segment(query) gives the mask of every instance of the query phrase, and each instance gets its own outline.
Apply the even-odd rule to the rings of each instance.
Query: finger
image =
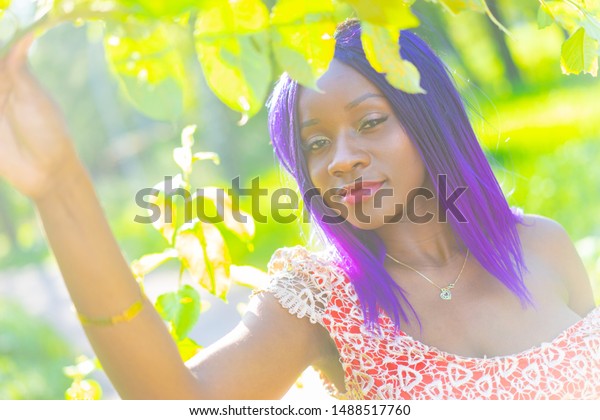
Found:
[[[1,74],[3,78],[7,76],[4,75],[7,65],[8,55],[7,53],[5,56],[1,56],[0,59],[0,76]]]
[[[31,72],[28,65],[28,53],[35,37],[32,33],[28,33],[14,45],[7,58],[7,78],[11,84],[11,88],[14,92],[21,93],[21,97],[34,97],[31,95],[38,95],[42,90],[38,82]]]
[[[31,46],[35,38],[34,33],[28,33],[16,43],[12,48],[6,59],[7,63],[6,62],[7,67],[11,72],[18,73],[26,69],[28,61],[28,53]]]
[[[0,145],[3,151],[3,152],[0,156],[0,177],[4,177],[8,178],[14,169],[14,162],[18,162],[18,147],[16,147],[14,134],[6,121],[0,121]]]
[[[13,82],[6,69],[7,65],[6,62],[6,58],[0,60],[0,106],[2,105],[2,101],[3,95],[7,93],[11,89]]]

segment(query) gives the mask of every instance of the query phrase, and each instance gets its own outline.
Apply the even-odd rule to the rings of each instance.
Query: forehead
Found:
[[[309,88],[302,87],[299,92],[298,105],[298,110],[300,117],[307,117],[313,110],[318,111],[325,109],[332,111],[337,108],[343,108],[357,98],[367,93],[381,94],[380,90],[371,82],[361,74],[349,66],[339,61],[334,59],[331,63],[328,71],[322,75],[317,82],[317,86],[322,92],[319,92]]]

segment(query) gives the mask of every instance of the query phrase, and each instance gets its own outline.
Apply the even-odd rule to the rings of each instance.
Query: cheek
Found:
[[[413,166],[415,169],[415,173],[418,175],[419,179],[422,183],[425,182],[428,177],[428,173],[422,158],[415,147],[411,145],[412,158],[413,162]]]
[[[429,175],[427,170],[419,155],[417,155],[415,162],[415,184],[422,188],[426,188],[431,190],[431,187],[429,183]]]
[[[389,167],[395,182],[403,191],[425,186],[429,177],[428,172],[420,155],[416,149],[408,139],[400,139],[401,144],[392,150],[388,150],[389,156],[398,156],[394,159],[388,160]]]
[[[331,182],[331,178],[327,169],[327,164],[318,160],[312,160],[307,163],[308,173],[313,186],[318,190],[320,196],[322,196],[325,203],[328,207],[335,208],[336,203],[332,203],[331,198],[332,196],[330,188],[335,187]]]
[[[312,158],[307,160],[306,163],[307,168],[309,177],[313,185],[319,189],[325,187],[326,178],[325,177],[326,173],[323,172],[323,165],[316,159]]]

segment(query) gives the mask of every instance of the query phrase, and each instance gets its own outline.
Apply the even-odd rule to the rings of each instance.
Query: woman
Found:
[[[160,318],[138,288],[104,218],[89,179],[69,141],[69,136],[57,111],[26,70],[27,42],[17,46],[0,65],[0,174],[35,202],[68,288],[90,340],[108,375],[122,398],[247,399],[280,398],[309,364],[318,368],[339,397],[364,398],[600,398],[600,311],[595,310],[589,280],[570,240],[559,224],[540,217],[523,216],[509,209],[473,135],[457,95],[442,65],[421,40],[407,33],[401,36],[402,54],[419,68],[427,95],[406,95],[391,88],[366,62],[360,44],[359,25],[352,20],[338,29],[336,58],[318,84],[323,94],[301,88],[285,77],[277,85],[270,103],[270,127],[276,151],[284,167],[296,177],[316,225],[333,248],[330,252],[316,254],[299,247],[276,251],[269,266],[272,280],[267,290],[255,294],[241,323],[232,332],[184,365]],[[315,186],[321,194],[308,194]]]

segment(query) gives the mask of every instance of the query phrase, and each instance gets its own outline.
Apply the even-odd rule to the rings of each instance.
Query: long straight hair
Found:
[[[477,140],[461,99],[446,67],[423,40],[406,30],[399,33],[399,47],[402,58],[411,62],[418,68],[421,76],[421,85],[427,94],[408,94],[393,87],[386,80],[384,75],[374,70],[366,58],[361,43],[360,23],[355,20],[348,20],[339,26],[335,34],[336,44],[334,58],[354,69],[379,88],[389,103],[421,157],[439,199],[441,193],[438,175],[446,175],[445,186],[450,193],[460,187],[467,187],[466,192],[453,204],[467,221],[460,222],[452,211],[448,213],[445,200],[440,200],[440,211],[448,214],[448,221],[455,234],[484,268],[500,281],[526,305],[534,303],[523,281],[524,261],[516,224],[524,222],[520,209],[511,209]],[[360,303],[366,325],[370,330],[379,327],[379,310],[383,310],[399,329],[402,321],[408,322],[408,311],[416,314],[405,293],[391,277],[384,267],[385,245],[375,232],[359,229],[337,216],[324,202],[311,181],[300,141],[297,103],[300,86],[285,73],[277,83],[268,104],[270,133],[276,156],[284,169],[294,177],[304,198],[304,204],[319,235],[336,248],[340,258],[340,265],[353,285]]]

